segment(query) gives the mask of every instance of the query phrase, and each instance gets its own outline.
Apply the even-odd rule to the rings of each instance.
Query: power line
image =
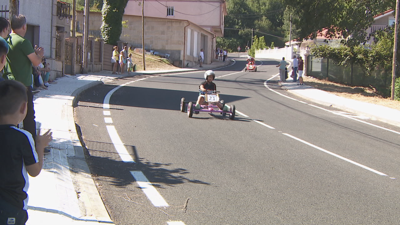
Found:
[[[284,39],[284,37],[277,36],[272,34],[266,33],[258,30],[254,30],[256,32],[266,35],[274,37],[281,39]],[[242,29],[234,28],[225,28],[223,29],[230,30],[251,30],[253,29],[247,28]]]
[[[251,17],[262,16],[273,15],[281,12],[285,9],[282,8],[282,9],[275,10],[263,12],[262,14],[230,14],[228,11],[228,15],[231,16],[246,16]]]

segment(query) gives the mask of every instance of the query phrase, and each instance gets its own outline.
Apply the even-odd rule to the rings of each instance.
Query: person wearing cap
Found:
[[[206,70],[208,71],[205,71],[204,76],[205,81],[201,83],[199,87],[199,91],[200,93],[195,107],[196,109],[200,109],[201,107],[201,105],[205,105],[209,104],[205,101],[205,94],[208,92],[215,92],[217,89],[216,84],[212,81],[215,79],[215,75],[214,71],[210,70]],[[216,102],[217,106],[222,110],[228,110],[227,106],[222,105],[220,102]]]

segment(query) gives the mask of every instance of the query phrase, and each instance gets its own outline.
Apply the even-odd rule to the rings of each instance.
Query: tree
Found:
[[[259,39],[258,45],[258,49],[262,49],[267,48],[267,45],[266,45],[264,36],[261,36]]]
[[[252,11],[256,13],[254,21],[253,26],[256,32],[260,35],[265,35],[265,41],[267,44],[273,42],[280,46],[284,46],[285,41],[283,37],[284,35],[284,30],[282,28],[284,20],[283,13],[287,7],[279,0],[249,0],[248,3]]]
[[[314,1],[292,0],[283,0],[288,7],[288,10],[295,12],[292,22],[298,29],[298,38],[300,39],[315,38],[318,31],[323,29],[327,29],[327,38],[336,36],[334,35],[339,35],[345,39],[351,37],[344,43],[348,45],[354,46],[364,42],[366,35],[365,30],[372,24],[374,16],[385,11],[391,7],[393,3],[393,0],[383,0],[379,1],[373,0],[332,0]]]
[[[227,10],[228,14],[225,18],[225,31],[224,38],[232,39],[236,39],[240,46],[251,46],[252,30],[256,31],[254,32],[265,36],[265,42],[269,44],[274,41],[277,45],[284,46],[284,42],[282,38],[283,34],[281,27],[283,23],[282,16],[285,7],[281,2],[281,0],[227,0]]]
[[[124,13],[125,8],[127,4],[128,0],[104,0],[102,10],[103,21],[101,27],[102,36],[107,44],[116,45],[120,38],[122,31],[122,20]]]
[[[237,39],[231,38],[225,38],[217,37],[216,42],[217,42],[217,46],[223,49],[225,49],[229,51],[229,52],[236,51],[237,47],[238,46],[240,45]]]
[[[364,71],[367,76],[372,76],[374,71],[380,71],[380,75],[385,84],[382,87],[378,86],[374,87],[384,96],[390,95],[390,90],[388,87],[390,83],[390,79],[391,75],[393,54],[392,53],[394,42],[394,34],[393,27],[390,27],[384,30],[379,30],[373,34],[374,39],[374,43],[366,48],[362,45],[352,46],[331,47],[327,45],[321,45],[311,49],[311,53],[316,57],[322,57],[332,59],[339,65],[346,66],[359,65]],[[400,52],[397,52],[397,58],[400,59]]]
[[[259,38],[256,36],[254,36],[254,41],[248,53],[248,55],[253,56],[251,57],[255,57],[255,51],[261,49],[267,48],[267,47],[265,43],[264,38],[263,36]]]

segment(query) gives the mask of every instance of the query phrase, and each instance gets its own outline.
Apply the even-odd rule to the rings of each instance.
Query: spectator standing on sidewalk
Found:
[[[0,224],[7,224],[24,225],[28,218],[27,209],[28,197],[27,193],[29,186],[29,178],[28,174],[33,177],[37,176],[42,170],[44,158],[44,149],[52,139],[52,134],[49,129],[44,135],[38,135],[35,140],[29,132],[16,127],[26,117],[28,100],[27,89],[25,85],[15,80],[7,80],[0,82],[0,175]],[[4,54],[2,50],[4,45],[0,44],[0,54]]]
[[[124,46],[122,52],[121,50],[122,56],[122,62],[120,62],[121,68],[121,74],[123,74],[127,69],[127,65],[128,51],[127,46]]]
[[[297,76],[298,64],[298,60],[296,56],[297,55],[293,56],[293,68],[292,66],[293,72],[293,82],[297,82]]]
[[[131,52],[128,56],[127,61],[127,70],[129,75],[130,73],[131,72],[135,72],[134,69],[134,65],[132,59],[132,54]]]
[[[227,55],[227,51],[225,48],[223,51],[223,62],[225,62]]]
[[[285,76],[285,72],[286,66],[289,64],[285,61],[285,57],[283,57],[282,60],[276,67],[279,67],[280,79],[281,83],[282,82],[286,81]]]
[[[120,71],[120,74],[123,74],[124,70],[124,55],[122,50],[119,54]]]
[[[7,63],[4,69],[4,77],[8,79],[14,79],[22,83],[26,86],[28,99],[27,102],[27,111],[25,119],[23,121],[23,125],[24,129],[30,132],[35,140],[36,136],[36,124],[32,88],[32,66],[37,67],[41,63],[44,53],[44,49],[40,47],[35,49],[32,46],[29,40],[25,39],[24,37],[27,31],[27,23],[25,15],[18,15],[12,17],[11,24],[12,32],[7,40],[10,48],[7,57]]]
[[[298,78],[299,82],[299,85],[303,85],[303,75],[304,61],[303,61],[301,56],[300,55],[298,65],[299,79]]]
[[[118,46],[114,46],[113,49],[114,49],[113,51],[111,60],[112,64],[113,71],[112,74],[117,74],[119,62],[119,55]]]
[[[199,54],[199,65],[201,68],[204,61],[204,53],[202,48]]]

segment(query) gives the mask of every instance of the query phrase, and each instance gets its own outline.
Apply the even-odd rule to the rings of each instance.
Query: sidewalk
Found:
[[[361,115],[376,120],[400,127],[400,111],[398,110],[383,106],[341,97],[321,90],[315,89],[310,86],[304,85],[297,85],[296,81],[294,83],[292,78],[288,78],[286,82],[282,82],[282,88],[283,88],[294,94],[322,105],[328,106],[336,108]]]
[[[42,130],[53,129],[53,140],[50,144],[51,152],[45,155],[44,168],[39,176],[35,178],[30,178],[29,199],[28,209],[29,217],[27,225],[35,225],[94,224],[113,224],[103,203],[92,178],[90,171],[86,163],[84,153],[76,132],[73,111],[74,99],[83,91],[98,84],[105,83],[125,75],[113,75],[109,72],[102,72],[88,75],[65,76],[58,79],[56,84],[52,84],[47,90],[43,90],[35,95],[35,103],[36,119]],[[341,98],[310,87],[305,85],[299,86],[289,80],[282,87],[293,93],[324,105],[328,105],[366,115],[370,115],[377,119],[400,126],[400,111],[347,99]],[[214,62],[201,68],[181,69],[170,71],[152,71],[138,72],[131,75],[179,72],[192,71],[200,69],[205,70],[226,66],[230,61],[224,62]]]
[[[75,98],[85,90],[96,85],[114,80],[123,77],[147,74],[157,74],[212,69],[229,65],[230,59],[225,62],[216,61],[210,64],[205,65],[201,68],[195,68],[181,69],[166,71],[144,71],[121,75],[112,75],[111,72],[101,72],[88,75],[65,76],[58,79],[56,84],[51,84],[47,90],[43,90],[34,95],[36,118],[37,123],[43,133],[50,128],[53,133],[53,140],[50,144],[51,152],[45,155],[44,167],[39,176],[30,179],[28,210],[29,217],[27,225],[41,225],[100,224],[113,224],[98,192],[86,162],[83,150],[76,132],[73,111],[73,106]]]

